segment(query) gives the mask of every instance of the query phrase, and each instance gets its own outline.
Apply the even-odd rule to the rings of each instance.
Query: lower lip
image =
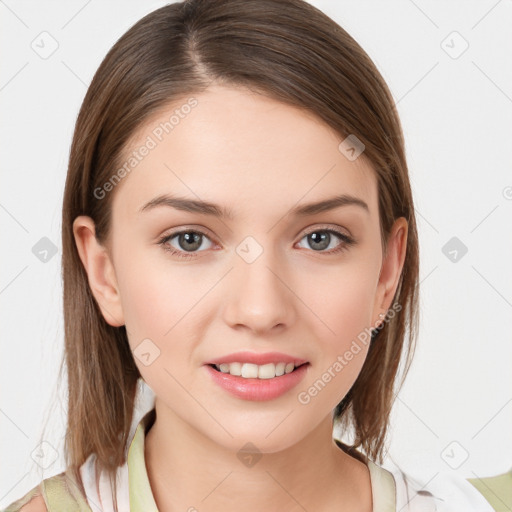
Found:
[[[261,401],[265,401],[275,399],[289,391],[297,385],[305,376],[309,363],[300,366],[291,373],[269,379],[245,378],[218,371],[206,364],[206,370],[208,371],[215,383],[233,395],[246,400]]]

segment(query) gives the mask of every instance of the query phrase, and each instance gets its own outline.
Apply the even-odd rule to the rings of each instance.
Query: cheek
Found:
[[[311,281],[305,282],[303,289],[307,290],[306,301],[313,315],[318,319],[317,323],[322,333],[319,338],[329,345],[342,349],[344,345],[366,328],[371,326],[374,300],[375,296],[377,275],[370,265],[348,265],[340,265],[340,267],[334,271],[317,278],[316,285],[312,286]]]
[[[127,330],[132,335],[134,343],[139,338],[163,338],[165,334],[175,323],[173,316],[169,312],[179,310],[179,301],[177,296],[162,277],[157,275],[151,268],[138,269],[127,272],[120,286],[122,305]]]
[[[119,245],[119,255],[116,267],[123,311],[127,329],[133,335],[163,339],[171,334],[165,334],[191,309],[193,300],[197,301],[198,289],[198,281],[190,281],[188,274],[184,272],[174,263],[167,261],[164,251],[158,247],[145,248],[137,249],[135,242],[130,250],[122,251],[122,244]],[[124,244],[126,249],[131,244]]]
[[[326,392],[321,392],[326,402],[334,405],[343,398],[357,378],[365,361],[371,337],[373,303],[375,294],[375,277],[368,266],[347,266],[331,274],[326,282],[331,284],[325,286],[309,287],[308,300],[307,302],[314,314],[318,317],[314,323],[317,327],[314,336],[317,340],[319,356],[307,384],[311,392],[310,399],[325,388]]]
[[[160,353],[152,368],[152,372],[156,367],[182,369],[195,362],[191,360],[198,329],[201,324],[206,295],[218,279],[215,275],[205,275],[191,266],[183,266],[167,261],[165,254],[155,256],[154,251],[132,251],[127,258],[121,259],[118,264],[118,279],[125,322],[130,345],[136,357],[138,351],[137,347],[145,340],[150,340],[158,348],[153,350]],[[142,374],[144,369],[135,358]],[[151,343],[146,341],[147,346],[151,349]]]
[[[131,270],[126,266],[121,292],[123,310],[129,343],[136,364],[144,380],[156,394],[169,393],[178,397],[182,391],[172,378],[173,375],[180,382],[187,380],[186,372],[190,363],[191,340],[193,340],[194,312],[192,301],[197,301],[193,287],[183,285],[176,271],[171,275],[163,275],[157,266],[135,266]]]

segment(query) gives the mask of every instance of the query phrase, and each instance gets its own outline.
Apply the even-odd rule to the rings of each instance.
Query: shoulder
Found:
[[[469,478],[468,480],[487,500],[494,508],[496,511],[501,510],[512,510],[512,467],[509,471],[495,476],[485,477]]]
[[[432,511],[455,512],[463,510],[467,512],[493,512],[511,509],[502,509],[497,499],[491,500],[490,497],[495,497],[495,492],[485,492],[489,486],[484,484],[481,480],[493,481],[497,478],[503,479],[503,475],[486,479],[479,479],[479,485],[475,485],[475,479],[468,479],[454,472],[441,471],[427,478],[405,472],[392,463],[387,463],[385,466],[392,474],[396,484],[396,510],[404,509],[412,512],[419,511]],[[507,499],[512,499],[512,495],[507,498],[505,488],[510,495],[510,484],[508,487],[502,486],[503,495],[502,504]],[[507,474],[512,480],[512,473]]]
[[[20,512],[48,512],[45,501],[42,495],[36,495],[26,504],[19,508]]]
[[[1,512],[47,512],[47,506],[42,494],[41,483],[33,488],[20,498],[12,503]]]
[[[86,499],[80,491],[76,481],[66,471],[45,479],[20,498],[1,511],[2,512],[62,512],[72,510],[78,512],[92,512],[88,504]]]

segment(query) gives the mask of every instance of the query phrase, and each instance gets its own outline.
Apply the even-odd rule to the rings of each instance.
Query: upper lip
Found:
[[[235,362],[244,363],[250,363],[258,365],[262,365],[272,363],[276,364],[279,363],[294,363],[296,367],[307,362],[307,360],[286,354],[277,352],[258,353],[243,351],[225,355],[208,361],[204,364],[208,365],[213,364],[219,365],[223,363],[231,363]]]

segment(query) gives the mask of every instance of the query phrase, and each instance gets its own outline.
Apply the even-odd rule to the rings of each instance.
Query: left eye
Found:
[[[336,253],[346,249],[355,242],[354,240],[348,236],[333,229],[317,229],[310,232],[305,235],[302,240],[307,240],[311,247],[315,249],[315,252]],[[333,240],[332,234],[336,238],[340,239],[343,242],[334,247],[334,250],[331,246],[331,250],[326,251],[324,250],[330,247]]]

